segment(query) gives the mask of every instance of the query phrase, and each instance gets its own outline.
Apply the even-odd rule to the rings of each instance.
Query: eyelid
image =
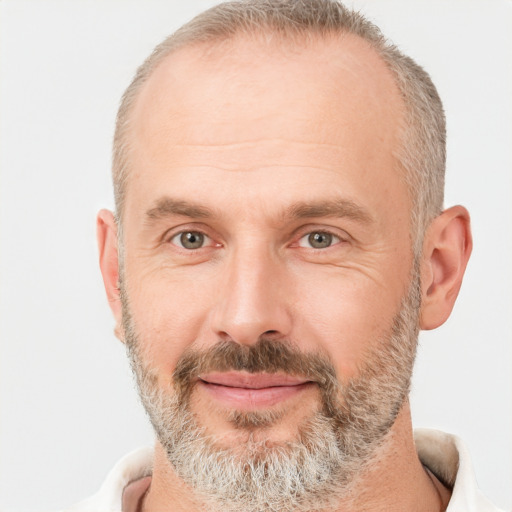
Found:
[[[181,249],[189,251],[199,250],[211,246],[212,239],[207,235],[199,231],[195,230],[187,230],[183,231],[180,231],[174,234],[169,240],[170,243],[176,246]],[[195,249],[191,249],[183,246],[182,244],[177,242],[181,237],[185,233],[195,233],[200,234],[203,238],[203,242],[204,242],[202,246]],[[176,239],[176,242],[172,241]]]
[[[184,249],[188,251],[192,251],[190,249],[186,249],[180,245],[172,242],[174,238],[184,233],[199,233],[205,237],[205,242],[208,241],[201,249],[211,246],[219,246],[222,244],[214,242],[214,237],[208,232],[211,231],[204,226],[201,226],[188,224],[183,224],[172,228],[167,230],[161,237],[161,243],[171,243],[176,247],[180,249]]]
[[[302,247],[307,249],[318,250],[325,250],[336,245],[342,241],[340,237],[328,231],[313,230],[303,235],[299,238],[297,243],[299,247]],[[303,246],[301,243],[302,240],[307,240],[313,233],[329,235],[332,239],[332,243],[329,246],[321,248],[314,247],[304,244]]]
[[[313,233],[325,233],[330,235],[334,238],[336,238],[336,242],[327,248],[331,247],[344,242],[348,242],[353,239],[346,231],[339,228],[322,226],[308,225],[297,229],[290,246],[299,246],[299,241],[305,237]],[[205,238],[207,243],[199,249],[209,247],[219,247],[223,245],[221,242],[215,242],[215,237],[208,233],[211,231],[208,227],[188,224],[183,224],[167,230],[161,237],[161,243],[172,243],[173,238],[187,232],[196,232],[202,234]],[[180,245],[173,243],[174,246],[180,249],[186,249]],[[310,247],[308,248],[312,250],[323,250]],[[185,250],[191,251],[189,248]]]
[[[308,225],[302,227],[296,231],[292,245],[299,245],[299,241],[305,237],[313,233],[323,233],[328,234],[337,239],[338,241],[331,246],[336,245],[341,242],[348,242],[353,239],[346,231],[342,229],[329,226]]]

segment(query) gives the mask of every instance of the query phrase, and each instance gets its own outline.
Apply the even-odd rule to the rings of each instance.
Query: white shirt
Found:
[[[461,440],[455,436],[434,430],[426,429],[416,429],[415,434],[415,441],[419,457],[422,463],[444,483],[452,488],[452,495],[446,512],[505,512],[488,501],[478,489],[472,466],[468,452]],[[122,496],[124,489],[129,483],[151,474],[152,469],[153,449],[149,447],[145,447],[132,452],[125,456],[117,463],[108,475],[100,490],[90,498],[62,512],[122,512]]]

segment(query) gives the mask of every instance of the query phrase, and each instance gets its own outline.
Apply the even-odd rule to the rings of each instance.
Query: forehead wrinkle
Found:
[[[325,147],[339,149],[340,145],[339,144],[322,141],[316,141],[312,142],[307,140],[289,139],[284,137],[280,137],[248,139],[234,142],[225,142],[195,143],[177,142],[172,145],[173,149],[206,149],[210,149],[214,151],[218,148],[220,150],[228,148],[238,149],[241,148],[251,148],[255,145],[261,145],[263,144],[272,146],[280,143],[293,144],[306,147]]]
[[[280,169],[288,168],[336,171],[357,157],[350,149],[343,147],[339,144],[317,141],[313,142],[283,138],[269,138],[247,141],[206,143],[202,144],[170,141],[161,150],[147,151],[144,147],[140,147],[135,162],[140,167],[152,158],[156,167],[161,165],[167,168],[180,169],[185,168],[221,170],[237,172],[242,171],[251,171],[275,168]]]
[[[263,81],[254,78],[254,68],[259,66],[266,72],[272,71],[269,61],[279,64],[281,68],[287,66],[291,68],[285,76],[295,75],[299,81],[304,78],[308,87],[296,88],[294,94],[302,94],[302,101],[306,102],[316,98],[317,108],[329,109],[333,98],[340,96],[339,88],[340,80],[353,90],[357,90],[366,95],[365,106],[371,100],[373,111],[380,116],[396,119],[397,115],[396,103],[401,101],[397,94],[393,94],[396,87],[389,71],[376,53],[357,37],[346,39],[350,43],[334,47],[336,51],[333,57],[333,43],[339,38],[319,40],[314,60],[309,59],[308,66],[304,66],[304,61],[314,48],[306,48],[283,61],[272,52],[272,59],[267,59],[267,53],[283,46],[277,41],[269,47],[244,38],[233,38],[231,51],[224,50],[205,60],[201,45],[182,48],[168,55],[153,72],[151,77],[140,91],[132,113],[133,121],[151,102],[154,112],[165,113],[168,129],[176,121],[183,121],[192,116],[190,126],[195,127],[195,112],[203,107],[206,99],[217,93],[212,84],[222,83],[224,89],[234,87],[230,93],[220,97],[216,95],[215,103],[219,108],[214,112],[218,123],[232,124],[230,107],[225,110],[227,118],[223,118],[221,105],[229,107],[233,105],[233,96],[242,95],[251,102],[257,97],[269,95],[273,88],[268,88],[268,81]],[[265,117],[264,111],[258,108],[251,112],[253,123]],[[250,50],[252,56],[256,52],[258,62],[248,62],[245,53]],[[179,139],[183,135],[184,129],[173,130],[173,136]],[[318,73],[303,71],[312,67],[319,67]],[[257,94],[248,92],[250,87],[259,87]],[[169,87],[173,92],[173,101],[169,103]],[[378,89],[375,89],[376,71],[378,67]],[[319,81],[317,75],[327,76],[325,80]],[[310,90],[314,83],[314,97]],[[327,141],[332,128],[325,135]],[[152,127],[148,125],[145,129],[151,131]],[[385,133],[389,134],[394,131],[388,129]],[[368,117],[367,111],[362,117]],[[343,115],[337,122],[343,121]]]

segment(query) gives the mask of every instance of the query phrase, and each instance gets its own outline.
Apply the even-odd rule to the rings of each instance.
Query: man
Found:
[[[436,432],[412,432],[408,394],[419,329],[435,329],[450,316],[471,250],[469,215],[461,205],[443,210],[445,128],[441,103],[427,73],[385,41],[376,27],[333,1],[235,2],[222,5],[196,18],[159,46],[142,66],[124,96],[117,120],[113,169],[117,214],[102,210],[98,217],[100,265],[120,340],[126,343],[143,402],[158,436],[154,452],[138,451],[119,463],[97,495],[72,510],[175,511],[211,510],[254,511],[497,510],[477,492],[464,448],[456,438]]]

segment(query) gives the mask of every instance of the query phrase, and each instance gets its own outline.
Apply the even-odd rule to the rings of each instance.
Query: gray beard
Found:
[[[367,355],[357,377],[343,384],[338,380],[333,365],[325,356],[301,353],[293,344],[266,338],[249,347],[222,341],[204,352],[188,351],[182,356],[173,374],[173,385],[165,389],[158,387],[155,371],[145,366],[141,351],[141,342],[130,314],[126,294],[122,292],[124,329],[127,348],[141,399],[174,472],[193,490],[195,496],[208,510],[226,512],[298,512],[328,510],[349,496],[352,487],[368,465],[375,460],[378,449],[387,437],[408,394],[417,344],[420,297],[419,279],[416,273],[389,335],[379,340],[374,350]],[[280,420],[280,415],[272,412],[253,412],[233,411],[227,419],[236,428],[246,434],[243,442],[229,446],[221,445],[199,422],[190,406],[194,378],[202,371],[222,371],[232,370],[270,373],[283,372],[307,378],[318,384],[321,396],[319,408],[298,426],[295,438],[277,443],[265,438],[265,430]]]

